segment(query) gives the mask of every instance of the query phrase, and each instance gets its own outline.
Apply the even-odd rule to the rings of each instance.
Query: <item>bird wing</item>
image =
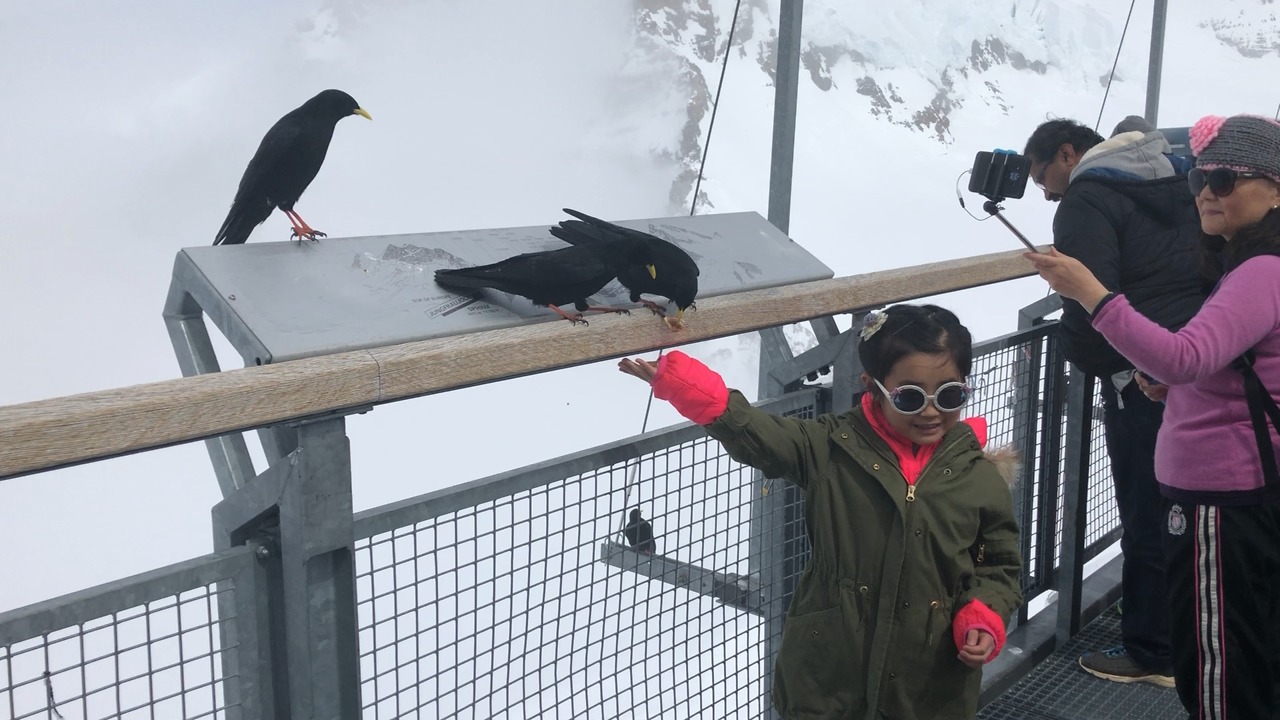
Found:
[[[302,129],[286,115],[267,132],[243,174],[231,207],[215,238],[214,245],[242,244],[246,241],[254,228],[268,218],[280,199],[273,197],[276,183],[272,180],[287,163],[287,159],[301,135]]]
[[[659,239],[651,234],[618,225],[569,208],[563,208],[563,212],[577,218],[587,225],[599,231],[606,231],[620,237],[636,239]],[[565,221],[563,225],[572,221]]]
[[[603,250],[592,246],[573,247],[518,255],[488,265],[450,270],[438,270],[435,275],[437,283],[447,287],[489,288],[525,297],[539,305],[578,303],[598,291],[614,277],[612,268],[603,255]]]
[[[585,245],[613,242],[616,238],[611,236],[605,231],[578,220],[567,220],[562,222],[557,226],[551,226],[549,230],[550,234],[572,245]]]
[[[302,127],[287,115],[267,132],[249,163],[241,180],[236,195],[237,203],[243,199],[262,197],[275,201],[280,199],[268,197],[275,183],[271,181],[286,166],[297,147],[303,133]]]

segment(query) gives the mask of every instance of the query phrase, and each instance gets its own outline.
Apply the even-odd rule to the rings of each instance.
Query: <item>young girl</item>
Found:
[[[898,305],[866,316],[859,350],[866,392],[854,410],[809,421],[775,416],[752,407],[741,393],[727,389],[721,377],[698,361],[675,350],[657,362],[623,359],[619,369],[651,383],[655,397],[670,401],[681,414],[704,427],[737,460],[761,470],[767,477],[788,479],[802,488],[813,553],[791,600],[774,675],[773,702],[783,718],[892,718],[899,720],[975,717],[983,665],[997,655],[1005,640],[1005,619],[1021,604],[1019,541],[1008,484],[1016,470],[1012,453],[1005,451],[995,463],[981,452],[987,430],[983,419],[958,420],[971,391],[965,383],[972,361],[971,335],[951,312],[935,306]]]

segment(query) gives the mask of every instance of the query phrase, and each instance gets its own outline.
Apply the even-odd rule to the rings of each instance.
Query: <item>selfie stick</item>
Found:
[[[988,214],[994,216],[1004,224],[1027,248],[1033,252],[1040,252],[1029,240],[1000,213],[1002,209],[995,201],[989,200],[984,203],[983,208]]]

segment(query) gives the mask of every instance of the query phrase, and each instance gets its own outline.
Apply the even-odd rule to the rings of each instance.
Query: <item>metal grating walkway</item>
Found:
[[[1062,649],[1057,651],[1040,663],[1024,678],[983,709],[977,716],[982,720],[1180,720],[1187,717],[1179,702],[1175,691],[1143,683],[1122,684],[1105,681],[1087,674],[1077,665],[1077,659],[1082,652],[1118,645],[1120,640],[1119,615],[1110,608]]]

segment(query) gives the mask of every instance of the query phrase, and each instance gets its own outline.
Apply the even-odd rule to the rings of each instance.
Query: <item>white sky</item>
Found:
[[[670,65],[632,50],[630,3],[568,0],[540,4],[502,0],[436,0],[421,5],[390,0],[189,3],[50,0],[8,4],[0,17],[0,211],[0,332],[0,405],[172,378],[180,375],[160,316],[176,251],[211,242],[250,155],[273,120],[325,87],[344,88],[374,115],[374,123],[352,117],[339,125],[324,168],[297,207],[304,218],[333,237],[542,224],[558,221],[564,205],[613,219],[676,215],[667,200],[675,167],[660,154],[678,143],[683,97]],[[791,235],[841,275],[1016,248],[1015,240],[994,223],[976,224],[958,210],[952,185],[978,150],[1020,146],[1047,112],[1094,121],[1127,4],[1110,1],[907,2],[893,12],[882,3],[811,0],[806,9],[806,36],[873,49],[892,67],[836,66],[836,89],[822,93],[802,75]],[[210,551],[209,509],[220,497],[203,445],[198,443],[0,483],[0,611]],[[603,364],[385,406],[350,420],[357,508],[366,508],[638,433],[646,399],[642,387]],[[1262,0],[1225,0],[1214,5],[1171,0],[1161,113],[1164,125],[1187,125],[1204,113],[1275,112],[1277,57],[1247,58],[1216,41],[1210,19],[1258,9]],[[719,212],[766,209],[772,91],[751,49],[731,61],[704,184]],[[871,117],[855,83],[866,73],[925,104],[933,92],[928,71],[967,55],[969,41],[988,27],[1052,69],[1043,77],[1004,69],[960,79],[967,102],[953,113],[951,145]],[[1039,281],[1025,280],[948,299],[981,338],[1013,329],[1017,308],[1045,294]],[[1146,1],[1136,10],[1102,126],[1104,134],[1125,114],[1142,112],[1151,10]],[[736,385],[755,389],[754,343],[730,339],[697,348]],[[1051,206],[1030,198],[1007,203],[1008,216],[1036,241],[1048,241]],[[249,241],[284,240],[289,227],[278,212]],[[713,0],[722,28],[733,8],[731,0]],[[676,420],[658,403],[650,429]],[[987,80],[1000,83],[999,102],[981,88]],[[223,367],[237,367],[236,356],[222,344]],[[719,62],[702,68],[713,84]]]

